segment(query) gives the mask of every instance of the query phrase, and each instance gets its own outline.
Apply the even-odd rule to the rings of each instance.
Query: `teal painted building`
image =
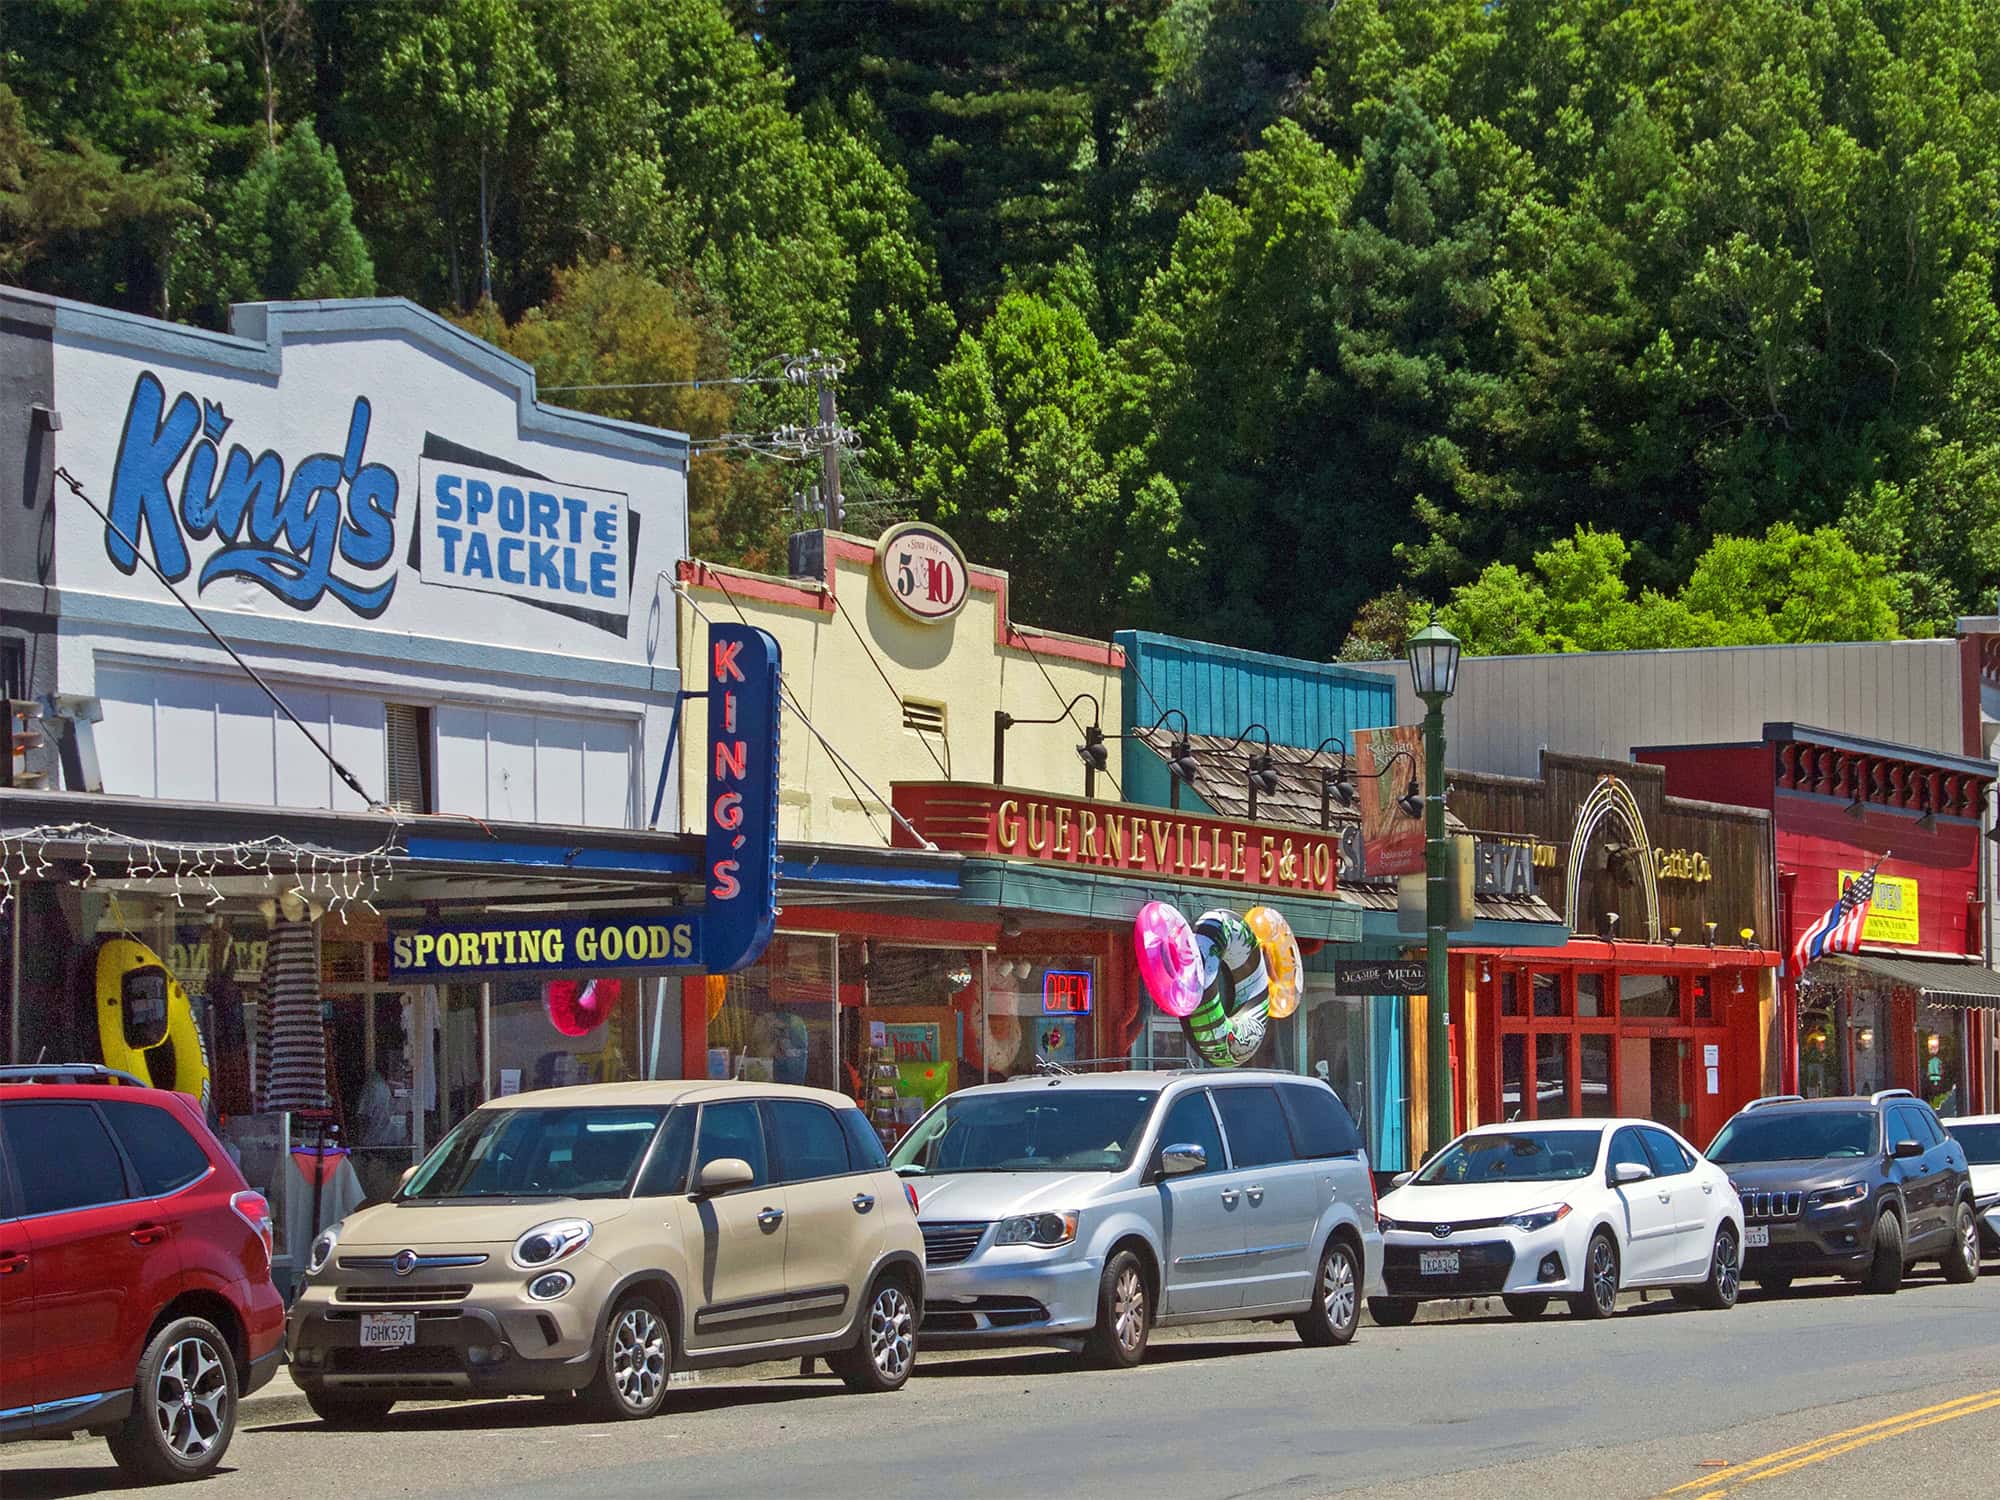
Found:
[[[1126,654],[1123,738],[1119,778],[1125,802],[1167,807],[1172,799],[1171,779],[1161,753],[1137,735],[1168,717],[1167,729],[1178,732],[1182,714],[1204,771],[1195,788],[1181,787],[1182,808],[1240,820],[1248,813],[1247,791],[1238,791],[1248,756],[1262,749],[1262,734],[1226,748],[1254,724],[1267,730],[1284,786],[1260,805],[1259,821],[1319,829],[1318,772],[1300,765],[1332,736],[1343,749],[1357,730],[1396,722],[1397,670],[1308,661],[1146,632],[1126,631],[1113,637]],[[1324,945],[1307,955],[1307,992],[1293,1017],[1271,1024],[1258,1064],[1326,1077],[1361,1123],[1376,1170],[1398,1172],[1410,1166],[1408,1118],[1412,1100],[1407,1001],[1403,996],[1339,996],[1334,991],[1335,959],[1401,959],[1414,938],[1398,929],[1393,882],[1352,891],[1364,905],[1360,942]],[[1503,916],[1483,901],[1472,931],[1455,941],[1492,946],[1560,945],[1568,935],[1558,920],[1521,921],[1518,903]],[[1188,1057],[1177,1022],[1155,1011],[1134,1049],[1144,1060],[1177,1064]]]

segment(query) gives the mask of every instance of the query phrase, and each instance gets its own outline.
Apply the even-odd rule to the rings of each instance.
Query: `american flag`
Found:
[[[1854,953],[1859,950],[1868,909],[1874,893],[1877,869],[1882,861],[1878,859],[1860,876],[1848,884],[1835,904],[1799,936],[1791,955],[1793,972],[1801,973],[1816,959],[1828,952]]]

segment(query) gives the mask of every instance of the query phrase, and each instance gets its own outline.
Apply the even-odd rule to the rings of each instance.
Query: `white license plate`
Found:
[[[1746,1228],[1744,1234],[1744,1242],[1745,1248],[1767,1248],[1769,1244],[1769,1226],[1752,1226]]]
[[[364,1313],[360,1319],[360,1346],[364,1348],[391,1348],[412,1345],[416,1342],[416,1319],[414,1314]]]
[[[1420,1273],[1427,1275],[1457,1275],[1460,1268],[1460,1258],[1458,1250],[1420,1250]]]

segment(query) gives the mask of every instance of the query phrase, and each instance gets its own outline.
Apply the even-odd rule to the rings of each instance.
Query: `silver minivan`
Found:
[[[925,1114],[891,1153],[891,1164],[915,1187],[927,1266],[922,1335],[930,1345],[1079,1341],[1093,1362],[1121,1367],[1139,1363],[1155,1326],[1243,1319],[1292,1320],[1308,1345],[1344,1345],[1354,1334],[1363,1297],[1379,1293],[1383,1256],[1368,1159],[1348,1110],[1325,1082],[1284,1073],[1248,1070],[1036,1076],[955,1092]]]

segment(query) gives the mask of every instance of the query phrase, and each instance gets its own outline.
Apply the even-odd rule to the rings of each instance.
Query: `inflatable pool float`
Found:
[[[106,939],[98,951],[95,976],[99,1041],[106,1066],[132,1074],[150,1086],[171,1089],[198,1099],[206,1113],[209,1106],[210,1073],[203,1041],[187,994],[152,949],[133,938]]]
[[[1269,973],[1268,1014],[1272,1019],[1284,1019],[1295,1013],[1300,1002],[1303,982],[1303,962],[1298,942],[1286,918],[1270,906],[1252,907],[1245,915],[1245,921],[1257,939]]]
[[[596,979],[583,984],[573,980],[554,980],[545,985],[545,1006],[552,1025],[562,1035],[576,1037],[587,1035],[607,1020],[620,999],[622,983],[616,979]]]
[[[1162,902],[1149,902],[1138,911],[1133,937],[1140,976],[1147,992],[1164,1013],[1184,1019],[1202,1005],[1205,979],[1193,928],[1178,910]]]
[[[1237,1067],[1255,1055],[1264,1041],[1270,979],[1257,938],[1243,918],[1231,911],[1217,909],[1204,913],[1194,924],[1195,941],[1204,976],[1201,1004],[1183,1020],[1183,1029],[1191,1044],[1206,1061],[1217,1067]]]

